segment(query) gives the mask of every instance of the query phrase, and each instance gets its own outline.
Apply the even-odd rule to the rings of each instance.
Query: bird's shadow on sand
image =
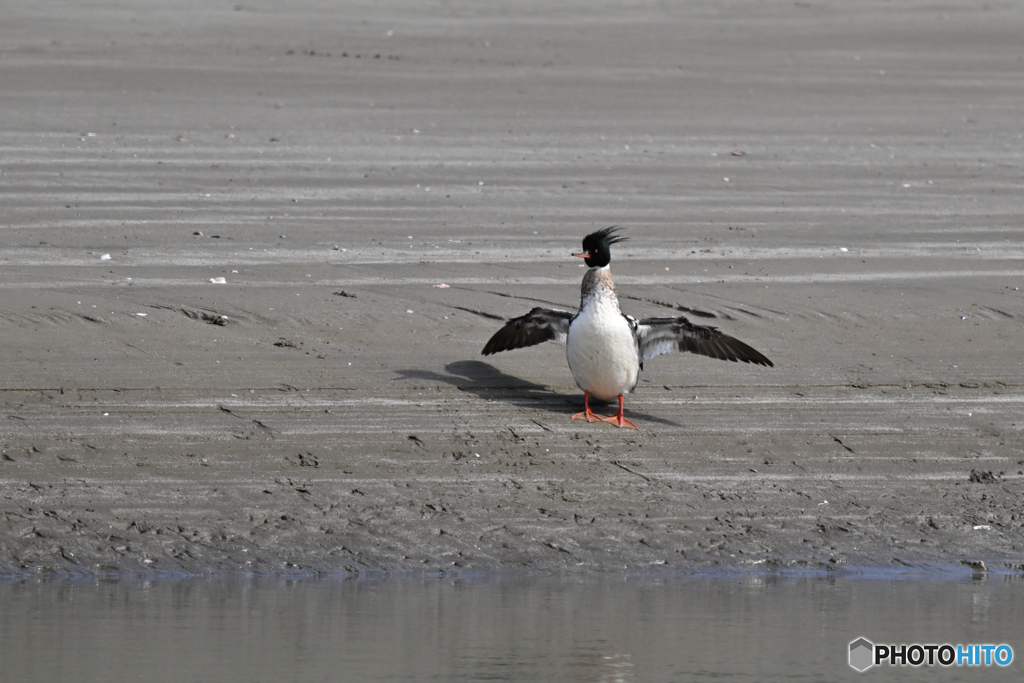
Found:
[[[547,387],[507,374],[490,364],[475,359],[451,362],[444,368],[447,374],[417,368],[396,370],[401,380],[413,379],[446,383],[485,400],[498,401],[514,405],[560,414],[570,415],[583,410],[583,393],[566,394],[554,391]],[[627,402],[627,418],[637,418],[668,426],[683,427],[678,423],[648,414],[629,409]],[[601,414],[613,415],[618,406],[592,398],[592,408],[598,408]],[[611,406],[611,411],[601,410],[601,406]]]

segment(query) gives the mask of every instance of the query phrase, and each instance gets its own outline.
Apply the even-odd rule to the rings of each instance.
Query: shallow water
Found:
[[[0,658],[4,681],[145,681],[149,683],[203,681],[681,681],[685,680],[824,681],[879,677],[918,680],[937,675],[944,680],[1008,680],[1019,677],[1024,663],[1024,581],[1012,576],[933,580],[760,576],[703,578],[306,580],[0,581]],[[875,667],[860,675],[847,664],[848,643],[861,635],[876,643],[1010,644],[1017,660],[1007,667]]]

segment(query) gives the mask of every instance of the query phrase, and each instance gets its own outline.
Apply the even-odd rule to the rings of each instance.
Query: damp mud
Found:
[[[0,232],[0,572],[5,574],[554,572],[561,573],[940,567],[961,572],[1020,572],[1024,558],[1024,241],[1021,15],[1012,5],[734,3],[522,5],[507,11],[464,3],[227,4],[139,2],[88,8],[43,2],[9,11],[0,29],[4,114],[0,135]],[[557,344],[483,357],[481,347],[505,320],[540,306],[574,310],[583,269],[570,255],[589,231],[612,225],[625,228],[612,265],[624,311],[638,317],[683,315],[743,340],[773,360],[773,369],[672,354],[648,361],[625,412],[638,431],[572,420],[583,404]]]

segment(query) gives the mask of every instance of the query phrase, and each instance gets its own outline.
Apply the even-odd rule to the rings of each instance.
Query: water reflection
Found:
[[[875,669],[863,675],[919,680],[939,674],[950,680],[1001,680],[1020,675],[1024,654],[1020,625],[1024,620],[1024,582],[1004,575],[984,582],[790,578],[766,575],[736,578],[623,579],[411,580],[354,581],[214,580],[87,582],[56,581],[0,582],[0,656],[4,681],[275,681],[550,681],[601,682],[720,680],[782,681],[856,679],[859,675],[847,666],[847,644],[859,635],[881,643],[1009,643],[1017,661],[1008,669],[974,667],[937,671],[929,668]]]

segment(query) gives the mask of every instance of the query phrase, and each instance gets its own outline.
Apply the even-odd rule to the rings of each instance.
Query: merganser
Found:
[[[624,397],[636,387],[643,362],[659,355],[674,352],[690,352],[722,360],[739,361],[773,367],[772,361],[748,345],[709,326],[694,325],[685,317],[661,317],[638,320],[621,312],[609,264],[611,245],[628,239],[617,234],[619,227],[613,226],[587,235],[582,242],[583,250],[571,255],[582,258],[589,268],[582,281],[580,310],[576,313],[554,309],[535,308],[525,315],[510,320],[492,336],[481,352],[485,355],[531,346],[550,340],[566,344],[567,361],[575,382],[584,392],[585,411],[572,415],[572,419],[609,422],[621,427],[639,428],[623,416]],[[607,401],[618,399],[618,413],[604,419],[591,411],[589,403],[590,396]]]

